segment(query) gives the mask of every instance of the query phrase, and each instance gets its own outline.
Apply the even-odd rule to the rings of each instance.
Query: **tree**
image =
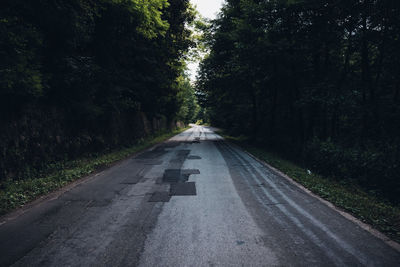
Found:
[[[184,69],[183,61],[190,47],[194,45],[188,25],[194,20],[195,13],[188,0],[67,0],[51,1],[5,0],[0,3],[0,130],[0,179],[7,177],[24,177],[25,168],[41,170],[50,162],[66,158],[73,158],[85,153],[113,148],[131,143],[144,135],[143,124],[139,118],[145,116],[150,120],[169,120],[163,125],[170,125],[176,119],[182,103],[179,79]]]
[[[399,114],[399,79],[398,62],[400,53],[398,33],[400,4],[389,1],[380,0],[324,1],[307,0],[299,1],[277,1],[238,0],[228,1],[211,27],[208,43],[211,51],[202,63],[197,87],[205,100],[201,102],[208,109],[213,123],[238,134],[245,134],[292,158],[296,158],[325,174],[345,178],[349,177],[356,178],[362,186],[382,190],[393,200],[399,192],[392,189],[395,183],[399,189],[399,175],[394,175],[398,170],[400,126]]]

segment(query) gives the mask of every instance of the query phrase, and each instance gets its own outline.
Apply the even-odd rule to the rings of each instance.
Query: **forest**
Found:
[[[314,171],[342,182],[354,182],[368,191],[395,203],[399,203],[400,189],[400,1],[386,0],[228,0],[217,18],[205,30],[204,41],[210,50],[209,55],[202,61],[197,83],[199,101],[204,107],[211,123],[225,129],[231,134],[247,136],[251,141],[276,152]]]
[[[188,50],[194,45],[189,28],[195,17],[195,12],[188,0],[41,0],[37,1],[23,0],[1,0],[0,6],[0,180],[10,179],[17,180],[35,176],[49,164],[65,159],[69,160],[88,153],[100,152],[131,144],[150,134],[175,127],[178,121],[185,123],[193,121],[197,106],[193,89],[185,73],[185,60]]]
[[[189,0],[39,0],[3,0],[0,7],[0,180],[17,180],[38,176],[50,164],[65,160],[72,160],[85,154],[100,153],[133,144],[152,134],[201,119],[234,135],[244,136],[253,143],[279,154],[312,171],[339,181],[355,183],[370,192],[398,204],[400,187],[400,2],[389,0],[228,0],[215,20],[208,22],[198,20]],[[208,52],[202,61],[195,86],[189,79],[186,65],[196,47]],[[201,38],[193,37],[193,29],[202,31]]]
[[[385,266],[400,266],[400,0],[0,0],[0,266]]]

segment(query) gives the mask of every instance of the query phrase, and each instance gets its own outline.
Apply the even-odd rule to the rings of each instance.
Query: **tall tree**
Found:
[[[193,44],[188,26],[194,20],[194,11],[188,0],[42,0],[38,1],[20,0],[5,0],[0,2],[0,177],[24,177],[25,168],[40,169],[49,162],[67,157],[72,158],[82,154],[132,143],[144,134],[139,117],[147,116],[149,120],[164,120],[167,126],[176,119],[182,103],[178,81],[184,69],[184,58],[188,50]]]
[[[393,199],[399,192],[393,189],[395,183],[399,189],[399,175],[392,175],[399,170],[400,153],[399,140],[400,132],[399,107],[399,76],[398,65],[399,55],[398,34],[400,6],[398,2],[382,0],[320,1],[310,0],[280,1],[237,0],[227,2],[218,18],[212,23],[209,40],[210,53],[202,63],[197,86],[205,98],[204,104],[209,109],[212,122],[238,134],[246,134],[294,158],[300,159],[311,167],[329,175],[357,178],[361,185],[385,191]]]

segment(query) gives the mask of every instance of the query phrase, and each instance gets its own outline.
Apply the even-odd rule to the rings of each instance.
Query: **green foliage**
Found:
[[[331,141],[323,141],[316,139],[309,144],[305,150],[305,163],[311,168],[326,176],[341,178],[357,183],[374,194],[380,194],[382,198],[398,195],[398,187],[397,174],[400,170],[396,154],[399,149],[396,144],[383,147],[375,147],[372,144],[366,148],[356,147],[347,148],[339,146]],[[385,184],[385,191],[382,190],[382,180]]]
[[[186,77],[182,76],[179,77],[177,82],[179,91],[177,96],[179,102],[181,100],[180,109],[177,115],[177,119],[183,122],[188,123],[192,123],[196,121],[200,110],[200,106],[198,105],[197,100],[193,86],[190,84],[190,80]]]
[[[210,53],[202,62],[196,89],[201,92],[199,102],[207,110],[212,123],[238,135],[243,134],[263,143],[267,147],[278,150],[324,174],[333,174],[339,179],[354,180],[366,188],[378,191],[394,202],[400,202],[400,173],[398,167],[400,160],[400,91],[399,86],[400,34],[400,5],[391,1],[315,1],[311,0],[293,1],[279,1],[233,0],[227,1],[220,15],[205,32],[206,43],[210,46]]]
[[[131,9],[135,10],[134,14],[141,16],[141,22],[137,29],[141,33],[148,38],[154,38],[160,35],[165,36],[167,30],[168,30],[169,26],[168,22],[162,19],[162,11],[169,6],[168,0],[150,0],[146,1],[138,0],[131,0],[127,2],[132,5]]]
[[[64,158],[73,159],[84,154],[112,149],[132,144],[136,140],[163,128],[168,128],[175,123],[180,106],[183,102],[177,82],[185,67],[183,62],[190,47],[194,46],[191,37],[191,30],[187,27],[194,19],[194,12],[188,0],[71,0],[49,1],[5,0],[0,3],[0,180],[8,178],[21,180],[36,175],[49,164]]]

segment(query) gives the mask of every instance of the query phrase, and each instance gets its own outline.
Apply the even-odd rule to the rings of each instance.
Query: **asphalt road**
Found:
[[[400,266],[400,253],[387,244],[314,197],[310,195],[236,147],[227,143],[210,128],[197,126],[152,149],[118,164],[85,180],[73,188],[45,201],[40,202],[19,215],[3,218],[0,227],[0,266],[227,266]]]

